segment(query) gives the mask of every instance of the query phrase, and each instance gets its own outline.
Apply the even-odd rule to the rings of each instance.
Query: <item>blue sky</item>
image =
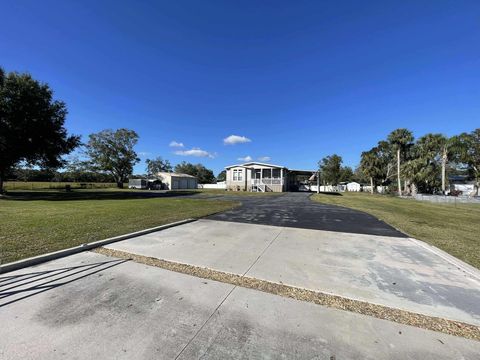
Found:
[[[0,26],[0,65],[8,71],[30,72],[34,77],[50,84],[57,98],[65,101],[69,109],[67,125],[70,132],[82,135],[86,141],[88,134],[107,128],[127,127],[138,131],[140,139],[137,149],[142,158],[161,156],[175,164],[183,160],[202,163],[216,172],[248,155],[254,159],[265,157],[271,162],[302,169],[314,169],[319,158],[334,153],[341,155],[347,165],[356,166],[362,151],[370,148],[397,126],[411,128],[417,137],[428,132],[439,132],[450,135],[480,127],[480,1],[474,1],[156,1],[17,1],[3,2]],[[226,146],[223,140],[231,135],[246,137],[249,141]],[[173,141],[183,143],[183,147],[168,146]],[[135,169],[142,173],[144,166],[142,162]]]

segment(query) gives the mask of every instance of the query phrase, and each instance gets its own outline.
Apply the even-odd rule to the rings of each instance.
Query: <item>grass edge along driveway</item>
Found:
[[[200,218],[214,213],[230,209],[240,204],[232,201],[207,200],[180,198],[158,198],[64,200],[24,200],[0,199],[0,264],[63,249],[98,240],[145,229],[189,218]]]
[[[383,195],[375,195],[364,193],[342,193],[341,195],[315,194],[311,197],[316,202],[341,206],[363,211],[372,215],[398,229],[411,237],[421,240],[437,247],[475,267],[480,269],[480,234],[479,230],[480,218],[480,205],[474,204],[448,204],[432,203],[425,201],[416,201],[412,199],[404,199]]]

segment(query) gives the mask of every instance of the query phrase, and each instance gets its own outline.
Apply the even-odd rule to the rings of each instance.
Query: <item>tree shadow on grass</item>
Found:
[[[333,196],[344,196],[341,193],[337,192],[319,192],[319,194]]]
[[[162,198],[166,198],[191,196],[198,193],[195,191],[174,191],[162,192],[143,190],[145,191],[131,191],[113,190],[109,191],[101,190],[73,190],[68,192],[60,190],[54,190],[20,191],[10,191],[2,198],[7,200],[26,201],[39,200],[60,201],[83,200],[117,200],[140,199]]]

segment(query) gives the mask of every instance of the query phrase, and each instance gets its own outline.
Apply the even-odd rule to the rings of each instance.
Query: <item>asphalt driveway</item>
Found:
[[[342,207],[317,203],[310,200],[310,193],[295,192],[297,193],[288,193],[278,196],[240,196],[234,199],[242,202],[242,206],[229,211],[210,216],[209,219],[222,221],[239,222],[287,227],[292,227],[310,229],[384,236],[407,237],[402,233],[371,215],[360,211]],[[228,198],[233,197],[229,194]]]

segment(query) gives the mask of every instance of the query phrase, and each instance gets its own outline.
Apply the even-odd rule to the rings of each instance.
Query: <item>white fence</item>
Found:
[[[321,185],[319,191],[322,192],[336,192],[343,191],[340,189],[336,186],[329,185],[325,186]],[[317,192],[318,185],[300,185],[299,188],[300,191],[306,191]]]
[[[375,191],[380,194],[382,194],[386,192],[388,188],[387,186],[376,186],[376,187]],[[363,186],[362,188],[364,192],[371,192],[371,186]]]
[[[215,184],[198,184],[198,188],[201,189],[226,189],[226,183],[224,182],[219,182]]]
[[[370,191],[370,186],[363,186],[363,188],[360,184],[354,183],[348,183],[350,184],[334,186],[330,185],[321,185],[319,189],[320,192],[343,192],[347,191],[351,192]],[[318,185],[301,185],[299,189],[301,191],[306,191],[317,192]],[[378,186],[377,188],[377,192],[382,193],[385,191],[386,187]]]
[[[425,194],[417,194],[411,198],[421,201],[426,201],[440,203],[473,203],[480,204],[480,197],[456,196],[433,195]],[[408,196],[404,198],[409,198]]]

